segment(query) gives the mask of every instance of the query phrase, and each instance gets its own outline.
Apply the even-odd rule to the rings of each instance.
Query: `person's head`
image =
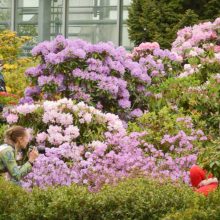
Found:
[[[29,140],[29,134],[25,128],[21,126],[12,126],[12,127],[8,129],[5,133],[5,142],[9,144],[11,144],[18,148],[23,149],[27,147]]]

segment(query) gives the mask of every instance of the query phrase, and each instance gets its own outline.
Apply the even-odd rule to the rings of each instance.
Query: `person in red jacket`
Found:
[[[213,177],[213,175],[209,173],[208,174],[206,170],[204,170],[195,164],[190,170],[190,178],[192,186],[196,188],[195,191],[206,196],[211,192],[215,191],[216,190],[218,186],[218,182],[217,178]]]

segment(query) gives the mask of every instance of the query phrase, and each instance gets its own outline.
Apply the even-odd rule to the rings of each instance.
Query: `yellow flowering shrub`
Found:
[[[0,59],[3,60],[3,74],[5,79],[7,91],[18,96],[18,97],[22,97],[25,89],[28,85],[29,83],[26,77],[25,76],[25,70],[29,67],[34,66],[36,65],[36,61],[29,57],[20,57],[19,55],[21,54],[23,45],[31,40],[31,37],[23,36],[21,37],[17,36],[16,32],[12,32],[12,31],[7,30],[5,31],[0,32]]]
[[[4,62],[5,63],[12,63],[17,62],[17,60],[22,50],[22,46],[26,43],[31,40],[31,38],[26,36],[22,37],[17,36],[16,32],[8,31],[10,30],[6,30],[1,32],[0,33],[0,55]]]

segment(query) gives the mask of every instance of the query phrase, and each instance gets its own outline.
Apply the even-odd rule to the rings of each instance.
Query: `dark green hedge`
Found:
[[[9,220],[13,219],[20,220],[28,219],[27,220],[43,219],[60,220],[70,219],[95,220],[102,219],[115,220],[124,219],[128,220],[139,219],[147,220],[160,219],[164,216],[179,211],[183,212],[190,208],[191,204],[200,199],[204,200],[203,197],[195,195],[189,187],[185,186],[175,186],[170,183],[159,183],[154,181],[143,179],[135,179],[125,181],[114,187],[110,186],[103,187],[103,190],[98,193],[91,193],[84,187],[73,185],[69,187],[50,188],[46,190],[34,189],[33,192],[27,192],[18,187],[0,180],[0,220]]]

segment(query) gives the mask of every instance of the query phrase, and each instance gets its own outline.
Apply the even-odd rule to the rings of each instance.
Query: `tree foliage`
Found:
[[[192,25],[201,21],[218,17],[220,14],[220,1],[216,0],[193,0],[195,1],[187,0],[133,0],[131,6],[129,10],[129,17],[127,21],[128,25],[130,39],[137,45],[143,42],[149,41],[151,42],[155,41],[160,43],[161,47],[165,48],[169,48],[172,42],[176,36],[176,32],[181,28]]]

